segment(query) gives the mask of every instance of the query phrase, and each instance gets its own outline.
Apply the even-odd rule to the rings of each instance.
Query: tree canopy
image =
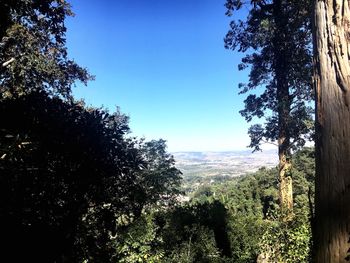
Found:
[[[251,138],[250,147],[259,150],[262,143],[271,142],[275,143],[279,139],[281,107],[288,106],[286,120],[288,131],[287,137],[291,140],[287,148],[294,146],[303,146],[312,126],[312,85],[311,81],[312,71],[312,46],[310,8],[310,1],[251,1],[251,5],[241,1],[226,0],[227,15],[234,17],[245,5],[249,11],[246,20],[234,19],[230,24],[230,29],[225,38],[225,47],[234,50],[245,53],[242,61],[238,66],[239,70],[250,69],[249,82],[239,85],[240,94],[249,94],[245,100],[245,107],[240,113],[249,123],[254,117],[265,118],[266,122],[252,125],[248,132]],[[283,95],[279,94],[278,85],[286,85],[287,101],[282,100]]]
[[[65,1],[46,0],[40,1],[36,1],[19,0],[17,1],[5,0],[0,2],[0,90],[2,98],[15,97],[35,91],[39,91],[43,90],[52,95],[60,96],[63,98],[70,98],[72,85],[78,80],[86,84],[88,80],[93,78],[84,68],[80,66],[68,57],[65,38],[66,28],[64,23],[66,16],[72,16],[73,14],[69,4]]]
[[[75,246],[74,257],[78,253],[89,253],[78,246],[77,240],[81,240],[83,224],[93,216],[94,220],[91,224],[97,224],[93,238],[104,238],[104,244],[108,244],[108,231],[116,232],[116,219],[122,216],[129,218],[139,216],[144,206],[173,198],[177,195],[181,174],[174,166],[174,162],[171,156],[166,154],[164,141],[145,142],[126,137],[128,130],[127,117],[118,112],[111,114],[101,109],[87,109],[80,103],[66,103],[59,99],[48,98],[44,93],[32,93],[20,98],[3,100],[1,104],[1,150],[2,157],[0,161],[1,179],[1,212],[2,227],[7,230],[8,235],[2,235],[4,241],[14,248],[16,243],[30,255],[40,255],[44,259],[44,252],[40,252],[43,248],[53,261],[63,257],[71,258]],[[19,234],[22,238],[18,239]]]

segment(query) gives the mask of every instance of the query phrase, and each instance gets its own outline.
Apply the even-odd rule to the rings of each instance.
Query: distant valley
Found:
[[[276,166],[278,162],[277,151],[275,150],[268,150],[261,152],[252,153],[249,149],[244,151],[211,152],[178,152],[172,153],[176,161],[176,167],[182,171],[185,185],[192,184],[191,188],[196,185],[201,185],[205,183],[212,183],[212,182],[225,180],[256,171],[260,168],[263,167],[271,168]]]

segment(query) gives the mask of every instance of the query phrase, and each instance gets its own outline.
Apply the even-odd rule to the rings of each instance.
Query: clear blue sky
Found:
[[[87,87],[79,85],[74,90],[75,98],[84,98],[88,105],[108,107],[113,112],[116,106],[120,106],[122,112],[130,116],[130,126],[134,135],[150,140],[162,138],[168,141],[168,151],[215,151],[245,149],[249,142],[247,131],[248,126],[238,112],[243,106],[244,96],[238,96],[238,83],[246,81],[248,72],[237,72],[237,66],[241,55],[224,49],[223,39],[228,29],[230,19],[225,16],[224,0],[87,0],[82,1],[74,0],[71,3],[76,16],[67,20],[67,43],[69,56],[83,66],[87,67],[92,74],[96,76],[96,80],[89,83]]]

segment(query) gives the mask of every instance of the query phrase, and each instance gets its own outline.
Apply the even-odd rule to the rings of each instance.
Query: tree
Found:
[[[4,0],[0,2],[0,88],[1,98],[16,97],[35,91],[44,90],[51,95],[60,96],[67,99],[71,97],[71,86],[78,80],[85,83],[92,78],[87,71],[68,58],[67,53],[65,35],[66,29],[64,23],[65,17],[73,15],[69,5],[66,1],[46,0],[39,1],[35,0],[20,0],[16,1]]]
[[[245,100],[245,109],[240,112],[249,123],[254,117],[265,118],[266,122],[252,125],[248,130],[251,140],[250,147],[259,150],[262,143],[274,143],[277,141],[279,160],[279,195],[280,205],[285,214],[291,214],[293,206],[293,197],[290,156],[291,150],[303,146],[309,137],[312,126],[312,110],[309,103],[312,99],[311,88],[311,38],[309,12],[310,8],[310,1],[283,0],[263,1],[257,0],[248,4],[249,13],[246,21],[238,20],[231,22],[230,29],[225,38],[225,48],[236,49],[247,54],[239,66],[240,71],[250,66],[249,84],[240,84],[240,95],[258,89],[255,94],[249,94]],[[232,15],[232,12],[238,12],[244,5],[243,1],[226,0],[227,15]],[[265,87],[262,92],[257,88]]]
[[[164,141],[143,142],[127,136],[128,130],[128,118],[119,112],[111,114],[101,109],[85,108],[82,103],[65,102],[58,98],[52,98],[41,92],[32,92],[15,99],[4,99],[0,104],[1,127],[0,132],[0,222],[4,252],[8,253],[16,263],[23,254],[29,260],[44,262],[80,262],[86,259],[97,261],[110,262],[114,253],[112,238],[122,227],[116,223],[122,218],[133,220],[140,216],[140,210],[146,205],[168,202],[178,194],[177,188],[180,183],[180,171],[175,168],[172,157],[166,153]]]
[[[180,194],[179,187],[180,178],[182,173],[175,167],[175,161],[172,155],[166,152],[166,141],[161,139],[159,140],[154,140],[147,142],[141,141],[138,149],[139,159],[142,160],[136,180],[134,182],[135,187],[134,192],[134,204],[140,205],[134,209],[134,214],[140,215],[143,209],[147,207],[156,205],[161,206],[168,205],[177,201],[173,198]]]
[[[81,105],[66,103],[57,98],[53,99],[42,93],[34,92],[15,99],[7,98],[0,103],[1,129],[1,153],[2,157],[0,162],[1,198],[1,222],[3,243],[7,246],[6,252],[13,252],[12,259],[17,262],[16,257],[23,253],[28,258],[50,262],[64,258],[72,260],[76,240],[83,215],[87,213],[90,207],[99,206],[106,202],[114,203],[111,209],[121,210],[121,202],[112,202],[109,195],[115,195],[106,185],[107,181],[119,180],[119,188],[124,189],[119,170],[113,161],[117,155],[126,167],[125,148],[122,138],[128,128],[124,120],[113,127],[113,120],[123,120],[116,115],[112,116],[98,110],[86,111]],[[118,191],[120,198],[126,195],[122,191]],[[22,253],[14,252],[21,249]]]
[[[314,32],[315,68],[316,110],[316,180],[314,246],[314,262],[345,262],[350,260],[349,248],[350,218],[350,176],[350,167],[349,163],[350,157],[350,66],[349,58],[350,54],[350,12],[349,1],[341,0],[327,0],[323,1],[315,0],[314,5]]]
[[[293,198],[295,202],[293,220],[287,221],[280,220],[280,212],[278,208],[278,184],[276,176],[277,168],[270,169],[262,168],[252,174],[229,180],[224,183],[220,182],[216,182],[204,191],[199,188],[194,195],[194,201],[202,203],[220,200],[227,210],[227,232],[231,246],[231,261],[236,262],[309,262],[310,256],[311,231],[310,222],[309,195],[308,190],[314,183],[314,150],[311,148],[304,148],[292,155],[293,169]],[[216,193],[209,196],[206,193]],[[271,261],[265,261],[267,257]]]
[[[123,227],[124,219],[131,221],[138,218],[145,207],[157,204],[167,204],[177,196],[181,172],[174,167],[174,158],[166,152],[166,145],[164,140],[146,142],[129,136],[128,118],[118,110],[111,114],[106,109],[86,107],[82,101],[75,101],[71,95],[71,88],[77,80],[86,83],[91,77],[86,70],[68,58],[65,43],[64,17],[73,14],[67,1],[6,0],[0,2],[0,90],[0,224],[3,257],[15,262],[27,261],[44,262],[112,262],[116,252],[116,248],[113,238]]]
[[[164,241],[164,249],[165,253],[170,258],[164,262],[222,262],[219,258],[230,257],[231,253],[230,243],[228,235],[228,217],[227,210],[220,201],[214,200],[213,202],[193,203],[188,203],[167,211],[162,233],[162,237]]]

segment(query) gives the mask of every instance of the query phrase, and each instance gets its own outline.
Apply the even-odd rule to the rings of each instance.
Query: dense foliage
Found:
[[[249,82],[239,85],[240,94],[248,94],[245,100],[245,107],[241,112],[242,116],[249,122],[255,117],[260,118],[265,118],[265,123],[259,122],[251,126],[248,132],[251,138],[250,146],[256,150],[260,149],[261,144],[268,142],[277,143],[283,132],[285,148],[291,148],[304,145],[313,126],[312,115],[313,111],[310,102],[312,98],[312,87],[311,78],[312,74],[311,15],[311,1],[285,1],[281,0],[261,1],[239,1],[227,0],[225,5],[227,9],[226,14],[233,17],[229,30],[225,38],[225,48],[236,50],[245,54],[239,66],[239,70],[250,69]],[[246,20],[237,19],[242,9],[249,10]],[[281,128],[282,124],[286,126]]]
[[[0,162],[1,178],[1,214],[2,226],[7,234],[1,236],[10,249],[19,247],[34,258],[40,255],[44,259],[44,253],[48,256],[47,261],[89,257],[95,257],[89,253],[106,254],[111,234],[118,231],[116,223],[117,219],[123,216],[127,219],[138,217],[145,206],[168,204],[178,193],[180,173],[174,166],[174,160],[165,151],[164,140],[145,142],[126,137],[128,130],[127,117],[118,112],[111,114],[101,109],[86,108],[80,103],[66,103],[58,98],[51,98],[42,93],[33,93],[16,99],[3,100],[0,107],[1,125],[1,158]]]
[[[166,151],[166,146],[163,140],[147,142],[129,136],[128,118],[118,111],[111,115],[107,110],[86,107],[83,102],[74,101],[71,94],[71,88],[77,80],[85,83],[92,78],[87,71],[68,58],[65,42],[65,17],[72,15],[69,4],[65,1],[33,1],[22,0],[18,1],[0,1],[0,56],[2,60],[0,67],[0,198],[0,210],[1,240],[3,244],[3,257],[8,256],[12,262],[28,261],[39,262],[113,262],[116,255],[115,236],[123,231],[128,222],[132,222],[140,217],[143,210],[151,206],[156,207],[171,206],[179,192],[180,177],[181,173],[174,166],[174,159]]]
[[[275,169],[267,169],[263,168],[253,174],[213,184],[204,185],[194,192],[191,201],[166,210],[153,210],[142,215],[142,219],[135,221],[126,228],[118,248],[121,262],[245,262],[263,262],[264,258],[268,262],[309,262],[311,244],[311,230],[310,219],[312,215],[314,171],[314,151],[310,148],[306,148],[293,155],[293,177],[295,181],[295,215],[293,221],[282,221],[278,201],[278,189]]]
[[[87,71],[68,58],[65,42],[64,18],[73,14],[67,1],[6,0],[0,2],[0,175],[0,224],[3,258],[8,258],[12,262],[251,262],[268,258],[275,262],[307,262],[310,255],[310,221],[313,217],[313,182],[314,178],[313,149],[304,148],[292,157],[293,168],[288,175],[294,179],[294,221],[284,221],[279,207],[277,169],[261,168],[258,172],[234,179],[222,177],[219,182],[202,186],[193,193],[191,201],[179,204],[181,173],[176,167],[173,157],[167,152],[164,140],[147,142],[130,136],[127,117],[118,110],[112,114],[102,108],[87,107],[82,101],[75,101],[70,91],[76,80],[86,82],[92,78]],[[234,22],[226,41],[227,46],[245,51],[252,47],[254,51],[243,60],[242,68],[252,65],[250,83],[243,87],[243,93],[264,84],[267,90],[258,96],[249,94],[242,114],[249,120],[254,116],[262,117],[266,109],[274,112],[278,107],[272,66],[276,67],[268,42],[275,41],[275,20],[270,18],[269,1],[253,1],[248,23],[241,22],[242,30]],[[309,132],[309,93],[302,91],[309,88],[309,20],[304,21],[291,17],[296,11],[305,10],[307,3],[292,1],[293,5],[289,18],[296,23],[287,29],[299,30],[295,39],[288,39],[289,43],[301,47],[290,62],[294,66],[287,70],[289,79],[295,79],[291,86],[291,106],[295,105],[290,114],[290,138],[296,138],[296,144],[303,145],[303,135]],[[277,138],[276,115],[267,115],[266,127],[254,126],[251,131],[253,145],[257,150],[262,139],[273,140]],[[241,8],[241,1],[228,1],[227,8],[232,10]],[[304,70],[296,66],[298,60],[303,62]]]

